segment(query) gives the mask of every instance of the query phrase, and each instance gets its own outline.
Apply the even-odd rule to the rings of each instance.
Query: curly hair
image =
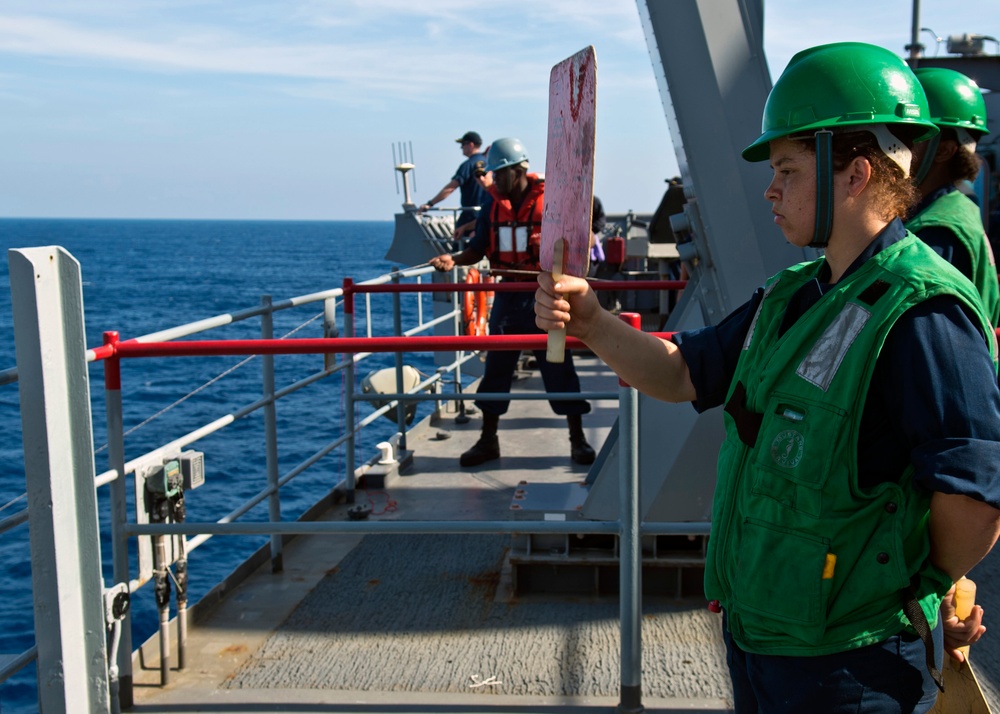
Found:
[[[979,161],[975,153],[969,151],[959,143],[957,149],[949,162],[948,169],[951,181],[955,182],[963,179],[971,182],[975,180],[980,170]],[[958,142],[956,132],[950,127],[943,127],[941,135],[942,140],[952,140]]]
[[[864,130],[844,132],[834,132],[832,150],[834,172],[843,171],[854,158],[861,157],[868,161],[872,169],[871,181],[868,186],[872,196],[874,209],[883,220],[888,221],[898,217],[903,219],[919,199],[919,193],[908,177],[904,175],[902,169],[883,152],[873,134]],[[815,153],[815,142],[807,141],[804,146],[810,151]],[[906,138],[901,139],[912,151],[912,141]]]

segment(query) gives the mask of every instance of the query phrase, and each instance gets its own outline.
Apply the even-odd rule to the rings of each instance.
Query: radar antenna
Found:
[[[398,142],[392,146],[394,170],[402,176],[404,199],[403,207],[406,208],[414,206],[411,197],[409,178],[409,172],[414,171],[415,167],[413,160],[412,142]],[[396,192],[399,193],[399,177],[396,175]],[[413,175],[413,190],[416,191],[415,176],[415,172]],[[397,158],[397,149],[398,151],[398,161]]]

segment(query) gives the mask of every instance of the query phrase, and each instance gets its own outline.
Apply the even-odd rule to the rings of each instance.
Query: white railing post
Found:
[[[339,337],[339,329],[336,314],[336,298],[327,298],[324,302],[324,317],[323,334],[324,338],[335,338]],[[333,370],[337,364],[337,357],[336,353],[324,353],[324,369],[328,371]]]
[[[40,711],[51,712],[109,713],[110,709],[108,669],[95,477],[94,453],[80,267],[78,262],[63,248],[54,246],[9,250],[9,259],[30,529],[34,615],[38,655],[37,670]]]

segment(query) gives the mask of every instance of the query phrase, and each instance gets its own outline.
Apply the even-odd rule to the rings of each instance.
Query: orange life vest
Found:
[[[472,336],[488,335],[489,310],[492,305],[493,292],[470,292],[463,293],[463,322],[466,326],[466,334]],[[470,268],[464,281],[469,284],[474,284],[482,282],[493,283],[493,277],[484,278],[476,268]]]
[[[528,173],[527,177],[529,184],[527,194],[515,214],[509,199],[491,191],[494,198],[490,218],[490,249],[489,258],[493,267],[526,270],[540,270],[540,258],[541,228],[543,209],[544,178],[534,173]]]

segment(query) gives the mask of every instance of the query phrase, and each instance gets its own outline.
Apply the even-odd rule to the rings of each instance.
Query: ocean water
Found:
[[[346,276],[360,281],[388,272],[394,266],[383,259],[392,237],[392,222],[310,222],[0,219],[0,241],[5,257],[0,264],[0,369],[16,366],[6,251],[11,248],[62,245],[81,263],[87,346],[100,346],[103,332],[116,329],[124,340],[187,322],[257,306],[265,293],[276,301],[338,287]],[[126,459],[133,458],[168,440],[252,402],[260,396],[261,364],[258,358],[214,357],[126,360],[122,367]],[[188,520],[216,521],[266,486],[262,413],[257,413],[189,447],[205,453],[206,484],[186,495]],[[277,403],[280,470],[282,474],[343,433],[340,405],[346,386],[339,374]],[[0,654],[19,654],[34,643],[28,527],[24,525],[0,536],[0,554],[6,567],[0,579]],[[25,507],[25,487],[17,384],[0,386],[0,519]],[[217,536],[189,554],[190,602],[194,602],[265,541],[263,537]],[[344,449],[336,450],[282,489],[282,519],[293,520],[338,481],[344,472]],[[37,711],[34,665],[0,685],[0,714],[17,714]],[[275,314],[275,336],[322,337],[321,303]],[[102,365],[89,366],[97,474],[107,469]],[[151,585],[133,594],[133,645],[143,641],[158,628]],[[321,355],[276,356],[277,387],[304,377],[322,366]],[[390,420],[380,419],[365,432],[358,446],[358,464],[376,452],[375,445],[396,431]],[[259,338],[259,320],[253,319],[200,335],[196,339]],[[373,296],[372,321],[374,335],[392,334],[391,296]],[[106,487],[99,491],[105,584],[111,584]],[[426,373],[434,371],[432,355],[408,355],[407,363]],[[393,365],[391,355],[376,355],[357,372]],[[403,299],[404,327],[415,320],[416,300]],[[266,503],[244,517],[248,520],[267,520]],[[371,406],[357,406],[359,418],[369,414]],[[429,298],[424,297],[425,316],[430,312]],[[131,577],[137,573],[133,548]],[[422,403],[417,418],[431,408]]]

